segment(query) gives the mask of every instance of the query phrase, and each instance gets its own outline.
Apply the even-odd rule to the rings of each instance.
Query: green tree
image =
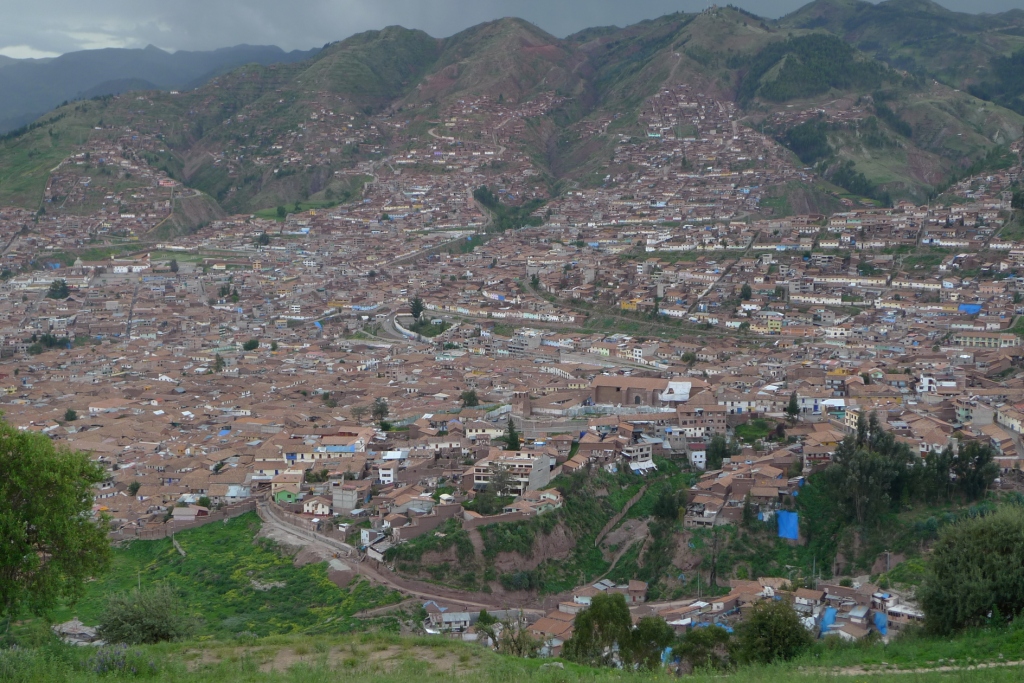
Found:
[[[742,300],[747,300],[751,299],[752,295],[752,290],[749,284],[744,283],[741,289],[740,295]]]
[[[128,491],[131,496],[135,496],[138,492],[141,487],[141,483],[136,480],[131,482],[128,486]]]
[[[799,617],[790,604],[784,601],[766,600],[756,603],[747,620],[737,627],[737,640],[736,655],[741,662],[769,664],[774,662],[790,660],[800,655],[813,643],[813,637],[801,623]]]
[[[254,338],[249,340],[244,343],[242,348],[246,351],[252,351],[257,349],[260,344],[259,340]]]
[[[47,613],[61,601],[72,603],[82,594],[85,581],[105,570],[110,560],[110,549],[103,522],[92,518],[93,486],[105,480],[107,474],[84,453],[57,449],[47,436],[18,430],[0,421],[0,471],[3,475],[0,479],[0,614],[14,620],[24,608],[38,614]]]
[[[969,501],[977,500],[982,497],[998,475],[1000,470],[994,460],[995,452],[989,444],[985,444],[975,441],[971,441],[961,447],[952,465],[952,471],[955,477],[957,490]]]
[[[284,219],[287,215],[287,210],[285,206],[280,206],[280,205],[276,207],[276,214],[279,219]]]
[[[206,496],[201,496],[197,501],[197,505],[203,507],[208,508],[208,509],[212,507],[212,502],[210,498]]]
[[[679,501],[675,491],[670,487],[664,487],[656,500],[652,511],[655,516],[662,519],[670,520],[674,520],[678,518],[679,508]]]
[[[748,491],[744,498],[744,503],[742,513],[742,526],[749,528],[757,521],[757,516],[752,503],[750,491]]]
[[[255,246],[266,246],[270,244],[270,236],[264,231],[259,234],[254,241]]]
[[[370,409],[364,405],[355,405],[350,408],[350,415],[357,423],[361,423],[362,420]]]
[[[278,344],[276,341],[272,341],[270,347],[270,348],[272,352],[276,352],[278,349]]]
[[[218,352],[215,356],[213,370],[216,374],[222,372],[225,367],[225,362],[222,356]]]
[[[46,295],[47,298],[56,299],[66,299],[70,294],[68,286],[64,279],[57,279],[51,282]]]
[[[479,406],[480,402],[475,390],[468,390],[461,393],[460,398],[464,407],[474,407]]]
[[[382,423],[389,416],[390,412],[389,405],[385,398],[379,397],[375,399],[372,405],[372,417],[375,422]]]
[[[706,470],[716,470],[720,469],[725,458],[729,456],[729,450],[727,441],[723,435],[714,435],[706,448]]]
[[[65,422],[72,422],[78,420],[78,415],[76,411],[72,408],[68,408],[65,412],[64,417]]]
[[[184,614],[174,590],[167,586],[159,586],[111,596],[108,600],[96,633],[107,642],[136,645],[178,640],[187,637],[192,631],[189,620]]]
[[[791,420],[795,421],[800,412],[799,402],[796,390],[794,390],[791,394],[785,411]]]
[[[172,258],[169,264],[169,268],[172,273],[179,273],[179,265],[176,259]]]
[[[705,628],[692,628],[683,636],[673,648],[673,655],[679,657],[688,663],[693,670],[704,669],[710,669],[719,670],[727,668],[729,662],[728,655],[728,647],[730,643],[730,633],[716,624]]]
[[[511,415],[508,419],[504,436],[505,444],[505,450],[512,451],[518,451],[521,447],[521,441],[512,418]]]
[[[577,614],[574,619],[574,629],[573,636],[563,644],[563,655],[568,660],[591,666],[611,665],[613,661],[613,648],[626,642],[632,629],[632,620],[624,596],[620,594],[599,593],[592,598],[591,605]]]
[[[413,318],[418,321],[425,309],[423,299],[417,296],[412,299],[410,303],[410,307]]]
[[[652,671],[660,667],[662,652],[675,641],[675,634],[673,628],[667,624],[663,618],[655,616],[644,616],[629,633],[624,642],[620,643],[620,657],[623,663],[627,668],[631,665],[642,670]]]
[[[1024,509],[1019,506],[1006,506],[989,515],[964,519],[946,527],[931,552],[924,581],[916,594],[925,613],[927,629],[937,633],[948,633],[967,627],[984,625],[988,621],[990,612],[1008,618],[1014,618],[1024,614]]]

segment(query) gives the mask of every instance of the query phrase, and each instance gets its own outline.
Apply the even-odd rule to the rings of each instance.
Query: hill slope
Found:
[[[473,140],[497,139],[496,130],[517,118],[502,144],[528,160],[551,194],[573,183],[600,183],[616,145],[631,137],[646,138],[648,130],[640,123],[657,93],[685,85],[720,102],[740,104],[733,121],[787,142],[793,129],[820,115],[828,122],[826,154],[815,159],[817,173],[856,197],[927,199],[964,170],[1022,135],[1024,116],[875,58],[909,50],[984,66],[991,59],[1009,74],[989,96],[1008,105],[1020,101],[1013,69],[1002,62],[1018,39],[1024,45],[1024,12],[987,16],[959,15],[922,0],[890,0],[877,6],[855,0],[819,0],[776,23],[728,6],[693,14],[677,13],[624,28],[604,27],[559,39],[520,19],[506,19],[480,24],[444,40],[396,26],[351,36],[300,62],[245,66],[214,77],[200,88],[177,95],[149,91],[142,98],[120,97],[71,104],[46,115],[34,129],[0,140],[0,202],[38,208],[50,170],[74,151],[115,141],[123,126],[158,141],[145,161],[216,200],[228,212],[254,211],[306,198],[353,197],[352,176],[371,176],[375,166],[436,138],[440,118]],[[136,77],[158,86],[168,81],[168,66],[147,75],[107,81],[100,90],[120,91],[144,85]],[[480,106],[508,111],[485,131]],[[168,55],[149,48],[139,57],[159,63]],[[29,68],[19,63],[0,68],[0,82],[11,69]],[[57,68],[54,60],[31,68]]]
[[[315,50],[286,52],[274,46],[240,45],[212,51],[200,52],[181,51],[171,54],[152,46],[142,49],[107,49],[71,52],[50,60],[19,60],[6,64],[0,72],[0,91],[5,95],[0,100],[0,134],[34,120],[63,101],[138,89],[143,80],[146,87],[165,89],[183,89],[200,85],[214,75],[248,63],[270,64],[300,61],[314,54]]]

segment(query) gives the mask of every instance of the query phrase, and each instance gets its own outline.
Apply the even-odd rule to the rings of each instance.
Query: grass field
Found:
[[[343,590],[329,580],[325,563],[295,567],[292,558],[266,539],[253,540],[261,522],[253,512],[223,523],[213,523],[175,535],[186,554],[184,558],[175,550],[170,539],[134,542],[115,550],[111,570],[87,585],[85,597],[73,608],[63,607],[52,616],[58,623],[76,616],[88,625],[98,623],[108,595],[136,588],[168,583],[181,594],[186,610],[195,618],[197,636],[225,638],[246,632],[260,636],[288,633],[343,633],[371,628],[397,628],[396,620],[390,617],[368,623],[353,616],[361,610],[399,602],[402,596],[383,587],[376,587],[358,578]]]

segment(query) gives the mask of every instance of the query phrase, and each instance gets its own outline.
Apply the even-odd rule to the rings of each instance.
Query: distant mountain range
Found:
[[[783,18],[771,21],[732,7],[713,8],[698,14],[676,13],[626,27],[594,27],[560,39],[519,18],[488,22],[443,39],[396,26],[356,35],[312,53],[284,53],[274,48],[239,47],[210,53],[164,53],[156,49],[75,53],[42,63],[0,66],[0,92],[25,94],[0,101],[0,118],[38,111],[62,99],[153,87],[182,89],[181,95],[151,94],[151,105],[142,110],[126,97],[59,109],[30,130],[0,141],[0,201],[37,205],[48,170],[84,140],[105,134],[95,129],[99,121],[160,135],[167,148],[152,162],[186,184],[206,192],[229,211],[247,211],[323,194],[328,178],[369,158],[358,146],[331,145],[312,163],[280,173],[253,159],[275,157],[275,144],[325,112],[344,114],[357,129],[375,115],[406,117],[410,134],[424,136],[458,99],[485,95],[499,102],[524,103],[543,93],[554,93],[562,104],[531,118],[519,145],[555,194],[567,183],[599,186],[620,136],[646,136],[638,121],[645,104],[660,90],[684,83],[741,107],[740,125],[754,126],[787,146],[822,178],[861,197],[926,199],[961,174],[1008,162],[1007,146],[1024,132],[1024,10],[990,15],[957,14],[927,0],[888,0],[877,5],[859,0],[817,0]],[[801,119],[793,114],[836,105],[861,112],[856,123]],[[788,197],[789,206],[814,210],[814,197]],[[230,69],[235,64],[274,61],[277,66]],[[231,158],[234,169],[215,162],[218,157]],[[221,76],[187,93],[214,73]]]
[[[275,46],[240,45],[211,51],[169,53],[152,46],[142,49],[108,49],[71,52],[55,58],[18,60],[0,55],[0,134],[32,121],[65,101],[108,94],[118,94],[129,90],[190,89],[200,86],[214,76],[247,63],[269,64],[298,62],[310,57],[319,50],[286,52]]]

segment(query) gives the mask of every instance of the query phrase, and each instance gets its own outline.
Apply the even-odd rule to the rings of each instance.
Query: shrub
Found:
[[[740,625],[737,631],[738,637],[736,653],[739,660],[749,663],[769,663],[793,659],[799,655],[813,643],[813,636],[803,627],[797,614],[789,604],[781,601],[767,600],[755,605],[748,620]]]
[[[182,612],[177,596],[169,586],[159,586],[154,588],[113,595],[109,598],[98,629],[98,635],[107,642],[129,644],[146,644],[177,640],[188,636],[192,630],[190,622]]]

